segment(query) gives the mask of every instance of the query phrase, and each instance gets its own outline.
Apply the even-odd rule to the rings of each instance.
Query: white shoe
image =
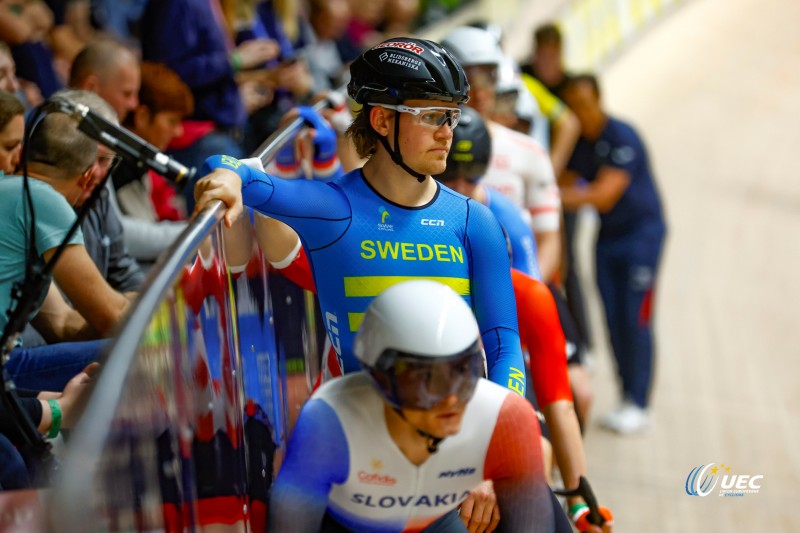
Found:
[[[601,426],[612,431],[622,434],[632,434],[648,432],[651,428],[651,421],[647,410],[629,401],[625,401],[620,408],[606,415],[600,422]]]

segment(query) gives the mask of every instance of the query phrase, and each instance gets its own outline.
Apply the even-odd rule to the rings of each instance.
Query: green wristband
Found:
[[[59,433],[61,427],[62,419],[62,412],[57,400],[53,399],[49,399],[48,403],[51,409],[51,423],[50,428],[48,434],[48,438],[52,439],[56,437]]]
[[[239,53],[234,51],[230,53],[229,58],[230,64],[233,70],[236,72],[240,71],[242,67],[242,61],[241,57]]]
[[[580,511],[585,508],[588,508],[588,504],[582,502],[581,503],[577,503],[571,506],[568,512],[569,516],[572,518]]]

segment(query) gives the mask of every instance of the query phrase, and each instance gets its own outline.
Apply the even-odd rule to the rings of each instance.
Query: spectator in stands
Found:
[[[21,100],[10,91],[6,87],[19,87],[15,78],[13,68],[13,61],[9,54],[8,59],[12,68],[6,71],[8,76],[0,78],[0,177],[14,174],[19,164],[25,127],[24,113],[25,108]],[[28,346],[33,346],[45,344],[40,334],[28,324],[22,334],[22,341]]]
[[[135,28],[144,10],[148,0],[91,0],[91,21],[103,31],[128,44],[132,45],[137,43]],[[73,2],[73,4],[87,4],[90,2]]]
[[[240,70],[235,75],[243,105],[248,116],[272,102],[274,98],[274,84],[267,69],[277,65],[276,59],[281,51],[289,42],[279,42],[273,38],[260,21],[257,11],[261,4],[261,0],[220,0],[226,26],[226,31],[234,41],[238,45],[251,40],[257,40],[272,49],[272,59],[251,69]],[[245,136],[248,134],[245,127]]]
[[[21,102],[12,94],[0,89],[0,176],[13,173],[19,163],[22,141],[24,134],[24,108]]]
[[[217,0],[160,0],[147,3],[141,22],[142,33],[141,37],[143,59],[164,64],[177,73],[192,91],[195,102],[194,114],[185,123],[184,135],[174,141],[171,147],[173,156],[186,165],[200,168],[206,157],[220,153],[241,157],[244,153],[240,144],[246,115],[236,78],[238,72],[256,67],[275,57],[276,51],[274,43],[261,39],[253,39],[235,47],[233,40],[226,30],[225,20]],[[194,204],[191,185],[185,188],[187,208],[191,209]]]
[[[75,58],[82,49],[94,39],[95,31],[91,26],[89,2],[81,1],[45,0],[53,13],[53,26],[49,32],[49,45],[52,49],[53,59],[53,66],[61,82],[67,83],[69,77],[69,71]]]
[[[27,110],[42,103],[43,99],[41,92],[36,84],[28,81],[19,79],[16,74],[16,65],[9,48],[4,42],[0,41],[0,90],[16,94]]]
[[[643,141],[631,126],[606,114],[602,107],[598,80],[592,75],[579,75],[570,80],[565,92],[566,101],[579,117],[582,135],[569,162],[568,171],[561,179],[564,208],[574,210],[587,204],[600,212],[600,228],[596,245],[596,272],[599,291],[604,305],[610,340],[616,360],[621,387],[622,404],[619,409],[609,414],[602,422],[605,427],[623,434],[645,431],[651,423],[647,408],[653,372],[654,345],[652,327],[653,293],[666,229],[659,198]]]
[[[347,29],[351,14],[349,0],[309,0],[309,19],[312,35],[311,41],[306,47],[306,52],[313,75],[322,77],[323,81],[314,83],[321,87],[336,89],[343,84],[347,65],[359,55],[360,50],[344,37]]]
[[[185,220],[185,207],[181,204],[175,206],[175,201],[179,199],[164,178],[150,171],[146,171],[127,161],[123,160],[112,176],[117,199],[121,211],[126,245],[135,258],[145,261],[153,261],[173,242],[185,227],[185,223],[173,223],[168,220]],[[142,82],[139,94],[139,105],[128,117],[125,123],[126,127],[160,150],[165,150],[171,141],[183,133],[182,120],[193,112],[194,101],[190,90],[174,72],[164,65],[144,61],[141,66]],[[164,200],[157,206],[154,201],[153,194],[157,190]]]
[[[92,206],[82,224],[86,249],[102,275],[115,290],[125,293],[137,292],[144,280],[144,273],[136,261],[127,250],[121,222],[112,184],[107,183],[97,200]],[[74,90],[63,90],[56,95],[85,105],[113,124],[117,122],[117,115],[110,105],[94,92]],[[97,151],[97,157],[90,169],[93,189],[101,184],[122,159],[106,146],[99,144]],[[87,194],[74,204],[79,208],[88,198]]]
[[[256,12],[257,19],[250,36],[272,39],[280,45],[280,53],[275,59],[266,63],[263,73],[269,86],[273,88],[274,94],[270,102],[265,106],[251,113],[248,120],[245,144],[246,151],[253,151],[278,127],[281,117],[290,109],[296,105],[306,103],[315,92],[327,88],[323,80],[317,82],[311,73],[304,48],[311,39],[310,28],[301,17],[297,3],[291,0],[258,3]],[[248,37],[247,32],[238,32],[237,43]],[[318,88],[314,83],[321,83]]]
[[[350,0],[352,16],[348,26],[347,35],[348,39],[358,48],[363,50],[371,47],[379,43],[382,39],[382,35],[378,28],[383,19],[386,0]]]
[[[129,251],[128,246],[134,247],[136,258],[152,262],[172,242],[182,229],[171,224],[160,225],[123,214],[118,207],[113,185],[109,183],[105,192],[94,206],[84,222],[84,232],[87,243],[87,248],[101,271],[111,277],[109,281],[116,289],[125,292],[137,290],[144,278],[143,273]],[[131,51],[122,45],[113,41],[101,40],[88,45],[77,57],[72,69],[71,84],[95,93],[113,107],[115,112],[106,118],[114,122],[121,121],[140,105],[138,96],[141,82],[141,69],[138,61]],[[97,182],[102,180],[111,168],[108,163],[120,160],[107,148],[101,145],[98,163],[95,169]]]
[[[126,47],[110,39],[100,39],[89,44],[75,57],[70,73],[69,86],[76,89],[82,89],[96,93],[113,108],[120,121],[124,120],[128,114],[138,106],[138,94],[140,83],[140,70],[139,63],[135,55]]]
[[[12,93],[15,93],[20,90],[20,84],[16,74],[16,66],[7,45],[3,42],[0,42],[0,90]]]
[[[408,36],[413,35],[415,28],[414,24],[420,12],[421,7],[420,0],[386,0],[383,17],[382,21],[378,27],[385,38]]]
[[[53,13],[43,0],[30,0],[23,2],[13,2],[4,0],[0,5],[0,40],[9,45],[17,67],[19,77],[35,83],[46,98],[62,87],[62,83],[58,78],[54,69],[52,53],[46,44],[54,22]]]
[[[63,114],[55,113],[45,117],[31,134],[28,165],[30,197],[35,215],[35,227],[31,227],[31,217],[24,214],[27,201],[23,193],[23,177],[9,176],[0,179],[0,194],[5,199],[0,204],[0,299],[0,330],[6,327],[6,310],[12,308],[11,287],[25,278],[28,267],[33,260],[50,260],[76,219],[72,207],[87,198],[95,184],[92,176],[97,157],[97,144],[77,130],[75,121]],[[53,283],[45,292],[32,322],[47,341],[60,343],[34,348],[19,347],[12,350],[5,368],[20,387],[61,391],[69,379],[99,357],[101,346],[100,342],[66,342],[107,336],[128,308],[128,299],[108,285],[90,258],[83,243],[82,231],[77,230],[53,269],[53,277],[76,308],[68,307]],[[20,113],[19,102],[3,92],[0,96],[0,116],[17,117]],[[34,233],[36,245],[32,258],[25,253],[30,233]],[[4,133],[8,132],[7,123],[3,128]]]
[[[71,429],[76,422],[81,400],[90,390],[87,386],[91,381],[99,368],[98,363],[93,363],[85,368],[68,382],[63,392],[18,390],[21,407],[43,435],[52,439],[58,435],[61,429]],[[0,491],[25,489],[37,486],[39,466],[33,457],[23,456],[23,450],[20,443],[15,443],[14,414],[8,411],[5,404],[0,403]]]

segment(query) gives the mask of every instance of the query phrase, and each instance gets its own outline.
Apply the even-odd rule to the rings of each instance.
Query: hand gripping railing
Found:
[[[194,338],[210,318],[199,311],[208,302],[192,302],[186,272],[223,272],[208,279],[220,282],[221,290],[241,297],[248,286],[212,264],[214,253],[202,248],[221,240],[220,221],[225,210],[223,202],[214,202],[192,218],[185,230],[153,266],[142,289],[114,338],[110,339],[99,378],[86,405],[80,421],[68,441],[57,480],[46,502],[48,528],[55,531],[82,531],[147,529],[168,523],[186,530],[202,525],[204,511],[196,500],[207,496],[218,505],[220,498],[242,498],[241,476],[218,494],[209,488],[210,496],[202,493],[204,487],[193,479],[208,476],[186,457],[205,453],[203,445],[220,448],[219,434],[240,428],[222,439],[233,462],[230,469],[253,466],[241,439],[245,405],[242,398],[232,400],[233,412],[210,412],[202,418],[202,394],[223,394],[211,387],[202,390],[203,372],[214,373],[213,355],[207,354],[208,363],[193,354],[199,349]],[[298,117],[272,134],[253,154],[266,166],[286,143],[291,141],[305,123]],[[222,367],[215,370],[231,378],[231,383],[215,384],[234,396],[243,389],[244,372],[236,356],[226,354],[226,339],[220,339]],[[242,340],[247,332],[237,330],[236,306],[222,297],[210,300],[219,318],[223,334]],[[160,517],[151,502],[138,501],[137,486],[147,482],[149,476],[157,479],[163,504]],[[193,428],[196,421],[210,418],[211,441],[198,444],[196,436],[204,427]],[[121,488],[98,494],[98,483],[115,485],[109,478],[116,472],[125,479]],[[181,327],[194,303],[197,312],[195,332]],[[263,357],[271,366],[273,387],[278,376],[274,363]],[[157,437],[155,445],[147,435],[136,434],[141,430]],[[154,464],[136,456],[142,451]],[[182,434],[187,430],[195,432],[195,439]],[[227,342],[230,351],[238,354],[238,348]],[[320,111],[327,103],[321,102],[314,107]],[[216,472],[221,483],[226,472]],[[186,411],[199,416],[188,420]],[[264,371],[251,365],[250,372]],[[169,471],[176,467],[181,476]],[[204,277],[198,284],[209,284]]]

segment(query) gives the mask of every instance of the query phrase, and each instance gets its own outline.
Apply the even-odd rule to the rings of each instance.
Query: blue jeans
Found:
[[[18,388],[31,390],[62,391],[70,379],[76,375],[92,362],[98,361],[106,344],[106,340],[96,340],[83,342],[68,342],[29,348],[22,347],[13,349],[5,366],[9,375],[14,381]]]
[[[25,463],[22,456],[8,439],[4,435],[0,434],[0,490],[13,490],[31,488],[31,479]]]

